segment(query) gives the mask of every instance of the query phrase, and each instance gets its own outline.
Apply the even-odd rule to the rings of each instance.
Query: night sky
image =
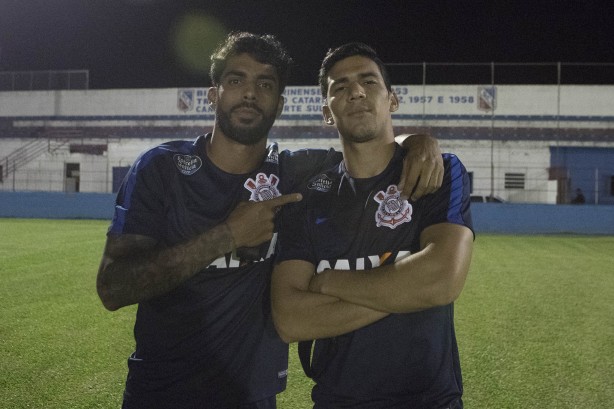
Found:
[[[290,83],[296,85],[315,85],[319,63],[328,48],[350,41],[362,41],[374,46],[386,63],[459,62],[614,62],[614,1],[547,1],[495,0],[491,1],[333,0],[324,1],[256,0],[179,1],[171,0],[0,0],[0,71],[85,69],[90,71],[90,89],[209,86],[206,70],[211,49],[227,32],[238,30],[275,34],[287,46],[296,63]],[[416,80],[404,71],[393,68],[393,83],[409,83]],[[443,74],[452,83],[456,81],[455,74]]]

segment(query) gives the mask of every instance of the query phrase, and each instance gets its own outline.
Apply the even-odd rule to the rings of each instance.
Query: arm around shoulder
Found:
[[[395,141],[408,151],[404,160],[404,164],[399,187],[402,192],[402,197],[407,198],[411,197],[414,201],[428,194],[433,193],[439,189],[442,185],[444,170],[442,153],[437,140],[429,134],[414,134],[408,135],[404,134],[396,137]]]

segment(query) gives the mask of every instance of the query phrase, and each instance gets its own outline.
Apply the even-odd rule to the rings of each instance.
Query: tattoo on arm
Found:
[[[100,298],[108,309],[113,310],[167,293],[193,276],[215,260],[234,249],[233,238],[227,225],[223,223],[183,243],[170,247],[164,247],[150,237],[135,235],[109,236],[98,274],[97,287]]]

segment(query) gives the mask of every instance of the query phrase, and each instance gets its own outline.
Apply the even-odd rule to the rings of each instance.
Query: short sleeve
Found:
[[[116,199],[114,215],[108,234],[139,234],[161,239],[165,233],[162,231],[164,224],[163,182],[152,157],[146,154],[138,159],[133,165],[122,183]]]
[[[450,154],[444,154],[444,166],[445,170],[443,182],[441,188],[436,192],[424,198],[423,209],[425,213],[422,229],[434,224],[443,223],[452,223],[466,226],[473,231],[473,226],[470,208],[470,188],[469,177],[464,166],[457,156]]]

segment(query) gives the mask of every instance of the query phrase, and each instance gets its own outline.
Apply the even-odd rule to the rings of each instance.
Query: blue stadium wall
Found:
[[[551,169],[558,169],[564,172],[569,184],[568,189],[573,194],[577,189],[581,189],[585,198],[587,203],[610,205],[614,205],[614,148],[596,147],[551,147]]]
[[[614,235],[614,206],[580,205],[514,204],[472,203],[472,214],[476,233],[537,234],[570,233],[580,234]],[[0,217],[7,218],[83,219],[95,219],[112,220],[115,196],[114,194],[34,192],[0,192]]]

